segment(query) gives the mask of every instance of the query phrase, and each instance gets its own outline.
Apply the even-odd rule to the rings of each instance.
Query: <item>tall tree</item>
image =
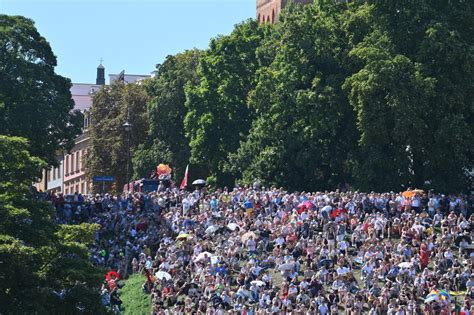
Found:
[[[45,167],[46,163],[30,154],[27,141],[22,138],[0,136],[0,209],[0,280],[0,303],[2,312],[8,314],[76,314],[81,307],[89,313],[104,313],[98,290],[103,275],[89,261],[88,245],[93,244],[93,232],[99,227],[95,225],[85,224],[71,226],[57,225],[53,220],[54,211],[49,203],[35,200],[30,190],[30,183],[38,178],[41,169]]]
[[[104,87],[94,95],[91,111],[92,119],[92,125],[90,129],[90,135],[91,139],[88,151],[86,174],[88,178],[99,175],[111,175],[115,176],[115,188],[120,191],[127,181],[126,174],[127,165],[128,135],[123,125],[128,118],[132,126],[130,137],[130,147],[131,151],[135,150],[146,138],[146,132],[148,125],[146,111],[146,105],[148,98],[144,88],[144,84],[130,84],[126,85],[120,81],[115,81],[109,86]]]
[[[167,57],[163,64],[157,66],[157,76],[150,80],[146,86],[146,91],[151,99],[147,106],[149,121],[148,140],[134,154],[134,168],[136,177],[146,177],[160,163],[167,163],[172,165],[174,173],[181,175],[189,162],[190,152],[189,142],[185,135],[183,122],[187,111],[185,104],[186,99],[184,87],[188,84],[197,84],[197,69],[201,52],[197,50],[191,50]]]
[[[250,94],[250,104],[257,114],[248,137],[241,145],[236,154],[231,154],[232,168],[236,173],[242,173],[244,182],[248,183],[258,178],[266,184],[281,185],[289,189],[308,190],[335,188],[343,184],[351,182],[350,163],[357,146],[357,133],[353,111],[342,88],[343,83],[348,73],[345,61],[348,49],[344,34],[341,30],[341,16],[345,6],[325,1],[317,1],[312,6],[288,6],[274,27],[264,46],[260,49],[262,64],[271,60],[270,64],[259,69],[256,87]],[[278,43],[277,49],[273,48]]]
[[[241,140],[245,138],[250,128],[252,120],[252,114],[247,105],[248,93],[254,88],[256,72],[259,66],[257,59],[256,51],[264,37],[264,28],[255,21],[250,20],[236,26],[232,33],[227,36],[221,36],[210,41],[210,48],[203,54],[198,71],[198,84],[190,85],[186,91],[186,104],[188,111],[184,123],[187,136],[190,141],[192,162],[201,165],[209,171],[211,176],[217,179],[219,184],[234,184],[226,169],[229,154],[236,151]]]
[[[40,157],[52,164],[56,163],[56,152],[60,147],[68,148],[72,146],[75,137],[79,134],[82,123],[82,115],[78,112],[71,112],[74,106],[69,89],[71,85],[70,80],[55,74],[56,59],[46,39],[40,35],[36,29],[32,20],[19,16],[0,15],[0,134],[25,137],[31,141],[30,149],[33,155]]]
[[[428,181],[431,187],[445,191],[460,190],[465,187],[468,179],[467,170],[474,168],[474,100],[473,67],[474,57],[473,30],[473,3],[468,1],[451,1],[386,2],[368,1],[353,7],[350,18],[346,19],[346,28],[353,47],[351,54],[354,64],[360,65],[348,79],[345,86],[350,95],[350,101],[357,113],[357,123],[361,134],[360,143],[363,155],[355,169],[359,186],[366,189],[395,190],[406,184],[421,187]]]

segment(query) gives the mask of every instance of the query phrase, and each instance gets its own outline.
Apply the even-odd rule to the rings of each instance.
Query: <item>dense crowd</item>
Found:
[[[211,191],[199,187],[192,192],[162,186],[154,193],[131,193],[120,196],[103,195],[85,196],[78,194],[68,196],[54,195],[51,199],[57,210],[57,220],[62,223],[94,222],[102,226],[95,236],[95,243],[90,250],[93,263],[119,273],[123,279],[134,273],[143,273],[147,278],[142,288],[152,299],[152,314],[388,314],[397,315],[420,314],[448,314],[456,308],[464,314],[474,314],[474,278],[472,244],[474,220],[472,196],[439,194],[414,190],[402,193],[319,192],[315,193],[290,193],[281,189],[261,187],[257,181],[254,186]],[[103,285],[103,300],[106,305],[121,305],[114,279]]]

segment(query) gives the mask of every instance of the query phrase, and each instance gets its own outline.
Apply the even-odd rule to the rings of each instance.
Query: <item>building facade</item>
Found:
[[[38,191],[49,192],[61,192],[66,195],[78,193],[83,194],[90,194],[92,183],[87,181],[85,172],[86,168],[86,158],[90,138],[89,131],[92,121],[92,117],[90,113],[93,95],[101,89],[105,84],[105,69],[101,63],[97,68],[96,83],[73,83],[70,91],[75,105],[73,110],[78,110],[82,112],[84,119],[81,136],[76,137],[74,147],[68,152],[62,153],[58,155],[58,167],[56,167],[43,171],[42,178],[39,182],[33,184]],[[126,84],[131,83],[135,83],[151,77],[150,75],[130,75],[123,72],[119,74],[109,74],[110,84],[116,80],[123,80]]]
[[[46,190],[50,192],[63,192],[63,178],[64,180],[63,165],[64,157],[62,154],[58,156],[58,166],[45,171],[46,173]]]
[[[75,103],[75,109],[81,111],[84,116],[84,123],[81,135],[76,138],[74,147],[69,153],[64,155],[63,172],[64,176],[63,191],[64,194],[72,194],[76,193],[85,194],[89,194],[93,184],[86,179],[86,160],[90,137],[89,132],[89,128],[94,119],[90,114],[90,109],[92,105],[92,96],[105,85],[105,69],[102,65],[98,65],[97,71],[96,84],[85,84],[81,83],[73,84],[71,91],[72,97]],[[131,83],[135,83],[150,77],[149,75],[130,75],[122,73],[120,74],[109,74],[109,82],[112,83],[118,79],[123,80],[126,84]]]
[[[290,0],[256,0],[256,17],[258,22],[265,23],[275,23],[278,19],[278,17],[281,11],[287,4]],[[293,0],[294,3],[306,4],[314,2],[313,0]]]

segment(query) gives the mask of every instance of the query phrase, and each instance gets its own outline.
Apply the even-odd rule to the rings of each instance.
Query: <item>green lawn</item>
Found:
[[[149,315],[151,312],[151,301],[150,296],[143,292],[142,287],[147,278],[144,275],[136,274],[131,276],[126,280],[124,282],[124,286],[119,291],[120,298],[123,302],[123,314],[138,315]]]

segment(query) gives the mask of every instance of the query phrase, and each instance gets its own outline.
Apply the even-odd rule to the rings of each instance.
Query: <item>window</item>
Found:
[[[274,23],[275,21],[275,12],[273,8],[272,13],[272,17],[271,22]]]
[[[87,149],[85,149],[82,151],[81,164],[81,170],[84,170],[86,164],[87,154]]]
[[[53,180],[57,179],[56,178],[56,174],[54,166],[53,169],[52,167],[50,171],[52,179]]]
[[[76,154],[76,161],[75,170],[78,171],[80,170],[79,165],[79,159],[80,161],[79,155],[79,151],[77,151]]]
[[[71,163],[70,167],[71,165],[70,172],[73,173],[74,171],[74,154],[75,153],[71,154]]]
[[[69,155],[66,155],[64,160],[65,174],[66,176],[69,172]]]

